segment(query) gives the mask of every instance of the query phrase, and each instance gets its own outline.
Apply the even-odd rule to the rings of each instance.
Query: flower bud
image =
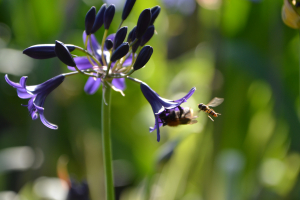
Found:
[[[116,34],[114,40],[113,45],[114,43],[114,49],[115,49],[123,43],[125,39],[127,32],[127,27],[123,27],[119,29]]]
[[[141,39],[140,46],[144,46],[152,37],[154,35],[154,31],[155,31],[154,25],[150,25],[152,26],[149,26],[145,33],[142,37]]]
[[[155,20],[156,20],[156,19],[160,12],[161,8],[160,6],[156,6],[152,8],[151,9],[151,16],[152,14],[151,18],[150,25],[153,25]]]
[[[288,0],[284,0],[284,4],[282,8],[282,19],[285,24],[290,27],[296,29],[300,29],[300,17],[299,13],[296,12],[295,7],[299,6],[296,1],[294,5],[292,5]]]
[[[105,9],[104,18],[104,27],[107,31],[108,30],[113,19],[115,12],[115,5],[113,4],[109,6],[108,6],[106,10]]]
[[[150,23],[151,19],[151,13],[150,9],[147,9],[143,10],[139,17],[136,28],[136,38],[139,39],[141,38],[146,31]]]
[[[111,39],[107,39],[105,42],[105,47],[108,49],[106,50],[110,50],[113,46],[113,43]]]
[[[148,46],[144,46],[140,52],[133,66],[133,69],[136,70],[137,70],[143,67],[149,60],[153,52],[153,48],[151,46],[147,45]]]
[[[87,13],[85,19],[85,30],[87,35],[90,35],[91,33],[91,31],[93,27],[96,15],[96,9],[93,5],[90,10]]]
[[[99,28],[100,29],[103,24],[104,20],[104,15],[106,8],[106,4],[103,4],[99,10],[96,16],[95,21],[93,27],[91,31],[92,34],[96,32]]]
[[[55,45],[53,44],[42,44],[38,45],[34,45],[27,48],[23,51],[23,53],[32,58],[39,59],[46,59],[56,57],[55,50]],[[73,45],[66,45],[69,51],[73,51],[75,48],[75,46]]]
[[[71,185],[68,192],[66,199],[67,200],[88,200],[90,199],[89,192],[89,187],[86,181],[82,181],[81,183],[77,183],[73,180],[71,180]]]
[[[128,53],[129,49],[129,45],[126,41],[125,43],[122,43],[113,53],[110,60],[112,61],[110,62],[114,62],[120,59]]]
[[[137,0],[126,0],[123,10],[122,17],[123,22],[126,18],[127,18],[131,11],[136,1]]]
[[[136,33],[135,35],[136,29],[136,25],[130,32],[128,35],[127,42],[130,43],[133,41],[134,41],[135,37],[136,39]]]
[[[61,42],[56,40],[55,48],[55,52],[58,58],[64,63],[69,66],[75,67],[76,65],[74,60],[67,47]]]

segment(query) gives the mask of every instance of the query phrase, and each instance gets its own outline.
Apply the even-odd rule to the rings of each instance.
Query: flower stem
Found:
[[[135,39],[130,45],[131,48],[138,40],[136,37]]]
[[[125,20],[122,20],[119,25],[118,29],[117,29],[118,31],[121,27],[124,21]]]
[[[112,150],[111,146],[110,125],[110,114],[111,94],[111,88],[108,84],[108,83],[104,82],[102,86],[106,89],[102,91],[104,92],[104,93],[102,101],[101,118],[102,116],[101,122],[102,120],[102,142],[103,154],[104,162],[105,178],[106,196],[106,200],[115,200],[114,193],[113,173],[112,162]]]
[[[101,48],[101,52],[102,56],[101,56],[103,64],[106,65],[107,65],[106,61],[104,57],[104,48],[105,42],[108,32],[108,31],[109,30],[105,29],[102,41]]]
[[[75,47],[76,49],[86,54],[88,56],[86,57],[91,57],[97,64],[98,66],[102,66],[98,60],[86,50],[80,47],[76,46]],[[91,63],[92,65],[94,64],[92,63]]]
[[[138,79],[127,76],[125,77],[130,80],[135,82],[136,83],[141,84],[143,82]]]

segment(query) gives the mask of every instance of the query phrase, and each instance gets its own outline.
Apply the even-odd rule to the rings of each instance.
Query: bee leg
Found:
[[[209,118],[213,121],[214,121],[211,116],[208,115]]]

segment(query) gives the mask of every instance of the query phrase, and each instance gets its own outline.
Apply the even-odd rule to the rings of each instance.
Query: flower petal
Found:
[[[101,47],[96,38],[94,35],[95,34],[91,34],[89,38],[91,39],[92,46],[95,52],[96,51],[99,49],[101,49]],[[86,37],[87,36],[85,30],[83,33],[83,41],[85,45]],[[92,52],[91,50],[90,41],[88,41],[87,46],[88,51],[91,52]]]
[[[173,102],[173,101],[162,98],[153,90],[146,84],[145,83],[141,83],[140,87],[141,87],[142,92],[147,100],[151,104],[154,114],[159,114],[165,110],[165,108],[168,109],[174,108],[180,105],[182,103]]]
[[[25,81],[25,84],[28,77],[26,76],[21,77],[20,81],[20,83],[17,83],[14,82],[9,79],[7,74],[6,73],[5,78],[6,82],[10,85],[15,88],[25,88],[20,84],[21,83],[23,84]]]
[[[17,91],[18,97],[22,99],[26,99],[34,97],[36,95],[31,94],[26,91],[26,89],[17,89]]]
[[[102,79],[98,78],[96,80],[92,77],[89,77],[85,85],[84,89],[86,93],[91,95],[95,93],[99,88],[101,84],[101,80]]]
[[[42,110],[38,110],[39,115],[42,123],[47,127],[51,129],[55,129],[54,130],[58,129],[58,126],[49,122],[44,116],[44,111]]]
[[[27,107],[30,114],[32,118],[32,120],[36,120],[37,119],[39,115],[38,115],[36,107],[34,103],[33,102],[35,98],[31,98],[28,102],[28,103]]]
[[[192,96],[196,89],[196,87],[194,87],[188,92],[187,96],[186,94],[183,98],[173,101],[176,102],[178,102],[176,103],[182,102],[183,99],[185,103],[186,101],[186,100],[190,98]]]
[[[122,90],[123,92],[126,87],[125,82],[125,78],[116,78],[112,80],[112,83],[116,88]]]
[[[150,127],[149,130],[151,132],[152,132],[157,129],[157,124],[156,119],[154,120],[156,121],[155,122],[154,127]],[[157,115],[155,115],[155,117],[156,118],[156,117],[157,116],[158,118],[158,122],[159,126],[158,127],[164,126],[163,125],[163,123],[161,119],[160,120],[159,115]]]
[[[25,99],[33,97],[34,95],[30,93],[26,90],[26,85],[27,77],[25,76],[21,77],[20,82],[21,83],[16,83],[12,81],[9,79],[7,74],[6,73],[5,78],[6,82],[13,87],[17,89],[17,93],[19,97],[20,98]]]
[[[40,97],[38,96],[44,96],[43,99],[44,98],[51,92],[55,89],[64,81],[65,77],[63,74],[58,75],[38,85],[34,86],[28,86],[26,87],[27,91],[32,93],[33,94],[37,95],[37,99],[42,98]],[[40,104],[36,102],[36,99],[35,102],[38,106],[42,106]]]
[[[92,42],[92,45],[94,52],[96,55],[96,57],[102,65],[103,65],[101,57],[102,53],[101,51],[101,47],[96,38],[93,33],[92,35],[91,33],[90,38]],[[109,63],[110,58],[110,54],[108,50],[104,47],[104,56],[106,60],[107,63]],[[88,41],[88,43],[87,48],[89,52],[92,52],[92,49],[90,47],[90,41]],[[83,33],[83,39],[85,45],[86,35],[85,30]],[[113,34],[112,34],[107,37],[108,39],[113,38],[114,38]]]
[[[130,54],[130,55],[124,62],[122,66],[125,67],[130,66],[132,63],[132,54]]]
[[[160,139],[160,131],[159,126],[160,128],[159,123],[159,118],[156,114],[155,116],[155,123],[157,124],[155,124],[157,131],[157,140],[159,143]]]
[[[78,57],[74,58],[75,63],[79,70],[84,70],[89,69],[93,67],[91,63],[89,61],[87,57]],[[68,65],[68,69],[74,71],[76,71],[75,67],[69,66]]]

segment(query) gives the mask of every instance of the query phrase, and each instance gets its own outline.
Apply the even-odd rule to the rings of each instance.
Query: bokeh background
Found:
[[[262,200],[300,199],[300,153],[299,33],[285,26],[281,19],[282,0],[155,0],[147,1],[137,0],[133,10],[123,25],[134,28],[141,10],[160,4],[161,12],[155,23],[157,33],[149,43],[155,50],[147,66],[131,75],[144,81],[164,98],[175,99],[181,97],[193,87],[198,89],[184,106],[192,107],[198,117],[198,124],[175,127],[161,127],[161,142],[156,142],[156,132],[149,133],[147,129],[155,124],[151,107],[142,94],[138,85],[127,80],[126,97],[113,91],[112,98],[112,138],[116,193],[119,200],[239,200],[243,199]],[[100,130],[101,90],[91,96],[82,91],[87,77],[77,76],[68,77],[61,86],[48,96],[45,105],[46,119],[60,127],[56,131],[48,129],[38,120],[32,121],[26,108],[20,105],[28,102],[17,97],[16,91],[5,82],[4,75],[8,74],[12,80],[18,82],[21,76],[29,76],[28,85],[39,84],[58,74],[68,71],[67,67],[56,58],[45,60],[34,60],[22,54],[22,50],[34,44],[52,43],[56,40],[83,46],[82,38],[85,14],[93,4],[98,10],[103,2],[99,0],[0,0],[0,106],[0,200],[38,200],[43,199],[64,200],[67,191],[57,176],[57,166],[64,165],[73,179],[79,181],[85,180],[89,183],[92,200],[104,199],[103,173]],[[213,123],[204,113],[197,113],[197,103],[207,103],[215,96],[225,98],[224,103],[214,109],[221,114]],[[114,34],[120,22],[124,0],[106,1],[115,4],[117,11],[109,32]],[[103,27],[96,34],[98,40],[102,41]]]

